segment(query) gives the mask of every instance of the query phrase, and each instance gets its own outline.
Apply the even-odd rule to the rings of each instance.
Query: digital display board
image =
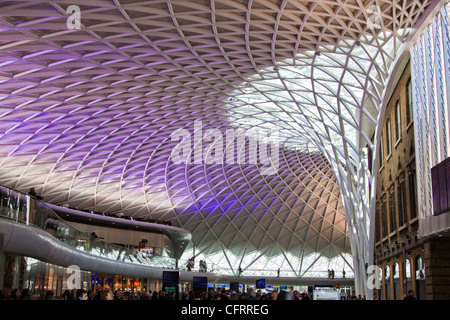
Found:
[[[433,202],[433,215],[437,216],[450,211],[450,157],[449,157],[431,169],[432,186]]]

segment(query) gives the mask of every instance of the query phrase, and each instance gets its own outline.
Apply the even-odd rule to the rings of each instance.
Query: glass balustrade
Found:
[[[85,232],[80,231],[63,219],[52,209],[46,205],[46,203],[36,198],[6,187],[0,186],[0,217],[6,219],[40,228],[71,247],[94,255],[113,260],[168,269],[176,269],[177,263],[176,259],[164,256],[149,256],[139,250],[106,242]],[[188,261],[180,260],[178,262],[179,269],[187,270]],[[201,271],[198,265],[191,268],[191,271]],[[210,266],[210,271],[218,269]]]
[[[177,259],[164,256],[150,256],[145,253],[135,249],[106,242],[85,232],[79,230],[63,219],[43,201],[31,196],[0,185],[0,218],[6,219],[40,228],[64,243],[75,249],[108,259],[118,261],[143,265],[153,267],[199,272],[207,272],[224,275],[237,275],[237,271],[210,263],[203,265],[197,260],[192,264],[189,260]],[[258,269],[244,269],[240,276],[295,277],[299,276],[291,270],[281,270],[278,275],[278,270]],[[300,277],[328,278],[328,271],[312,271],[307,274],[302,274]]]

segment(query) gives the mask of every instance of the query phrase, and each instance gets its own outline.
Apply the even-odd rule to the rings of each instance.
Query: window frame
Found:
[[[402,138],[401,127],[401,109],[400,98],[396,103],[394,108],[395,116],[394,114],[395,125],[395,129],[396,147],[399,142],[400,142]]]
[[[413,103],[413,96],[412,79],[413,78],[409,77],[406,84],[406,99],[407,103],[406,114],[406,121],[407,129],[409,128],[411,124],[414,120],[413,114],[414,110]]]
[[[383,134],[381,134],[380,139],[379,159],[379,171],[381,171],[384,167],[384,153],[383,138]]]
[[[392,154],[392,139],[391,124],[391,120],[389,117],[386,122],[386,133],[387,151],[387,160],[389,160],[389,159]]]

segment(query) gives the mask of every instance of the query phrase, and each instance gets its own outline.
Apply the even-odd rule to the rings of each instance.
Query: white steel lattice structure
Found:
[[[449,15],[449,5],[443,7],[426,29],[411,50],[412,72],[414,103],[414,123],[416,147],[416,157],[418,184],[418,211],[420,220],[419,237],[427,236],[450,228],[450,221],[448,215],[433,216],[433,200],[432,191],[431,168],[450,156],[449,148],[450,144],[450,42]]]
[[[375,183],[369,169],[376,166],[377,125],[382,117],[399,58],[409,50],[417,29],[445,1],[368,1],[245,1],[237,0],[199,1],[148,1],[118,0],[22,1],[0,1],[0,181],[4,185],[26,191],[35,186],[48,202],[92,210],[165,220],[192,231],[196,254],[228,265],[235,273],[241,264],[243,269],[258,264],[264,268],[282,264],[298,277],[338,259],[337,267],[354,267],[358,292],[371,297],[365,286],[365,266],[372,263],[373,239],[370,222],[374,209],[370,186]],[[195,121],[201,121],[203,130],[260,129],[280,133],[271,142],[280,146],[277,174],[261,175],[259,164],[174,164],[169,157],[176,144],[169,136],[179,128],[194,133]],[[368,149],[373,151],[374,159],[368,159]]]

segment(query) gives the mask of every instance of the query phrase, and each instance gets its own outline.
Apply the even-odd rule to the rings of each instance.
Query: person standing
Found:
[[[414,292],[413,290],[409,290],[407,295],[404,298],[404,300],[417,300],[414,296]]]

